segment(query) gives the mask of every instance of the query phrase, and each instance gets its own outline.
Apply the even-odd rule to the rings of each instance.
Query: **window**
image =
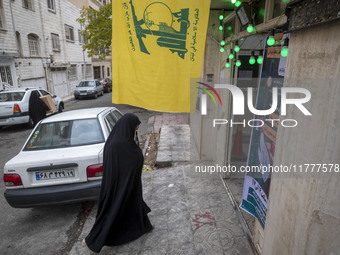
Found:
[[[74,30],[72,26],[65,25],[65,30],[66,40],[74,42]]]
[[[19,56],[22,56],[23,55],[22,48],[21,37],[19,32],[17,30],[16,32],[16,38],[19,52]]]
[[[33,0],[23,0],[23,7],[30,10],[33,10]]]
[[[84,44],[85,40],[85,35],[81,33],[81,30],[78,30],[78,34],[79,42],[80,44]]]
[[[107,67],[107,76],[110,76],[110,69],[111,68]]]
[[[50,93],[46,92],[48,91],[43,90],[39,90],[39,92],[40,92],[42,96],[50,95],[51,97]]]
[[[28,42],[30,54],[32,56],[39,56],[39,40],[38,36],[37,36],[33,34],[29,34],[28,37]]]
[[[0,29],[3,28],[5,28],[4,11],[2,0],[0,0]]]
[[[12,87],[13,85],[11,73],[10,66],[0,66],[0,75],[1,79],[0,79],[2,83],[6,83],[11,85]],[[2,89],[1,87],[0,89]]]
[[[86,78],[90,78],[92,76],[91,65],[92,64],[86,64]]]
[[[71,80],[76,80],[77,78],[77,65],[71,65],[68,70],[69,78]]]
[[[53,34],[52,32],[51,36],[52,42],[52,47],[53,51],[60,51],[60,44],[59,35],[57,34]]]
[[[55,0],[47,0],[48,9],[54,11],[55,13]]]

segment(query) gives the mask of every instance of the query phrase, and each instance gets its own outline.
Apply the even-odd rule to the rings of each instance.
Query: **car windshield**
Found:
[[[83,81],[77,86],[80,87],[95,87],[95,81]]]
[[[2,92],[4,93],[0,93],[0,102],[6,102],[17,101],[21,101],[23,98],[25,94],[25,92]]]
[[[64,147],[70,147],[94,144],[100,143],[104,143],[104,138],[98,119],[94,118],[92,119],[72,120],[39,124],[25,146],[24,151],[33,150],[37,150],[52,149]]]

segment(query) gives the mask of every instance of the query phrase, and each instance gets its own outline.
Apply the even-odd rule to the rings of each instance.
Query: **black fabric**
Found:
[[[103,246],[117,246],[139,238],[143,234],[152,230],[152,226],[147,215],[151,210],[143,200],[141,176],[144,159],[141,149],[137,145],[134,140],[135,129],[141,123],[136,115],[127,113],[116,123],[107,140],[104,148],[103,163],[103,176],[96,220],[89,234],[85,240],[88,247],[95,252],[100,252]]]
[[[29,115],[32,120],[33,120],[34,126],[42,119],[46,118],[46,111],[49,111],[49,107],[41,100],[37,91],[32,91],[30,96],[29,103]]]

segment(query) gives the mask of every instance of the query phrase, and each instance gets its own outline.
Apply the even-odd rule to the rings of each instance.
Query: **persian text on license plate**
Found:
[[[63,170],[45,171],[35,172],[36,179],[37,181],[42,180],[56,179],[63,178],[71,178],[75,176],[74,169],[65,169]]]

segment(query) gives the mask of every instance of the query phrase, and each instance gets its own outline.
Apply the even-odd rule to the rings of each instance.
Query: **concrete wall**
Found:
[[[340,138],[339,134],[340,116],[340,22],[292,33],[289,44],[289,51],[285,81],[285,86],[296,86],[308,89],[312,93],[312,98],[305,106],[314,115],[310,117],[304,116],[300,111],[293,107],[289,108],[286,118],[296,119],[299,125],[295,128],[285,128],[279,127],[276,146],[274,165],[294,163],[298,164],[313,163],[340,163]],[[317,173],[317,178],[307,178],[305,174],[295,174],[288,178],[280,178],[280,174],[273,174],[270,192],[267,218],[264,237],[263,254],[268,255],[275,254],[286,255],[291,254],[298,255],[306,254],[310,255],[317,254],[340,254],[339,238],[340,234],[340,196],[339,173]],[[327,82],[318,78],[329,78]],[[298,77],[303,79],[297,81]],[[315,78],[310,80],[304,78]]]

